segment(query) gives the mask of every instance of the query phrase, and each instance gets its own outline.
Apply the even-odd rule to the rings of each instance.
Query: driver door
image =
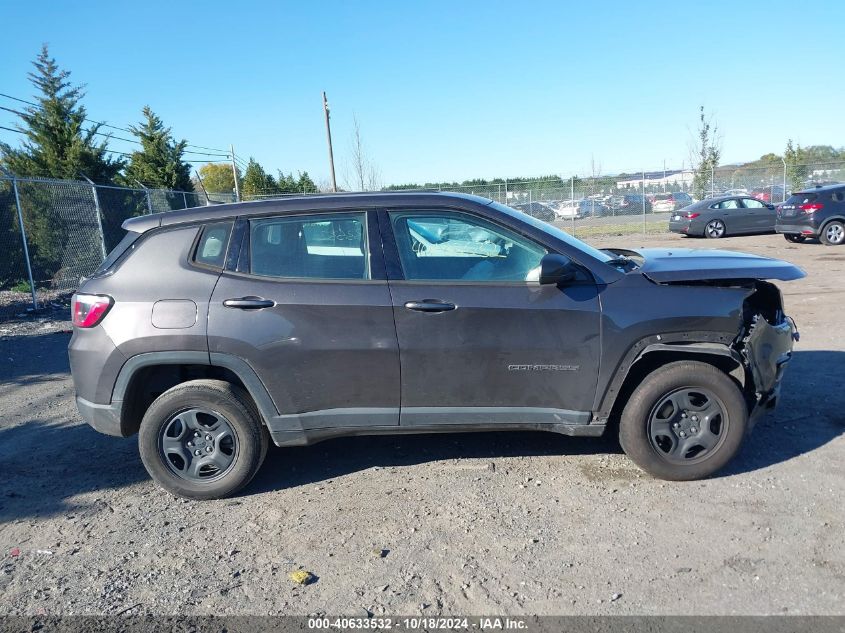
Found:
[[[400,425],[499,423],[587,423],[595,394],[600,350],[598,288],[587,271],[567,286],[539,285],[539,260],[549,251],[543,245],[471,213],[453,210],[396,210],[379,214],[386,257],[395,259],[387,269],[401,270],[401,277],[389,280],[400,353]]]

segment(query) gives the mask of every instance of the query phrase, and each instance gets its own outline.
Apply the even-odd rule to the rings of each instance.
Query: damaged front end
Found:
[[[784,314],[781,293],[775,285],[765,281],[754,281],[754,291],[743,303],[743,326],[732,347],[741,355],[746,374],[745,391],[749,406],[749,429],[765,412],[776,407],[784,370],[791,358],[794,343],[800,336],[793,319]]]

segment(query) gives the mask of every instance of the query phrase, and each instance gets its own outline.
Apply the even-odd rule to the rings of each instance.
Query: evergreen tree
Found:
[[[139,126],[131,126],[132,133],[140,140],[142,149],[132,153],[124,175],[127,186],[135,186],[135,180],[150,188],[173,189],[183,191],[194,191],[190,176],[191,165],[183,161],[183,156],[187,142],[183,140],[176,142],[172,136],[170,128],[166,128],[160,118],[147,105],[142,109],[144,120]]]
[[[275,181],[267,174],[259,163],[254,158],[250,157],[249,161],[242,180],[240,184],[243,199],[248,200],[263,195],[275,193]]]
[[[299,178],[297,184],[298,192],[303,193],[316,193],[319,191],[318,188],[314,182],[310,177],[307,171],[299,173]]]
[[[70,71],[60,69],[45,44],[33,64],[35,70],[27,75],[39,93],[36,98],[37,105],[26,107],[19,115],[23,122],[17,126],[27,137],[20,148],[13,148],[5,143],[0,143],[0,159],[7,169],[18,176],[43,177],[66,179],[79,179],[82,174],[99,183],[111,182],[123,166],[123,161],[109,157],[107,139],[99,142],[95,139],[101,126],[95,123],[85,128],[86,110],[80,103],[85,94],[82,86],[72,86],[69,80]]]

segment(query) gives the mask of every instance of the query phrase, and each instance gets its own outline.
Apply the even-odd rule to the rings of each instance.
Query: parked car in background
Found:
[[[611,215],[632,215],[644,213],[651,213],[653,210],[652,204],[640,194],[625,194],[611,197],[609,211]]]
[[[608,213],[608,208],[600,201],[596,199],[589,199],[585,198],[561,202],[559,206],[555,209],[555,213],[558,219],[578,219],[592,217],[602,217]]]
[[[751,191],[750,195],[766,203],[772,203],[774,204],[784,202],[785,198],[783,185],[771,185],[773,186],[756,188]]]
[[[714,239],[737,234],[774,232],[776,216],[775,206],[748,196],[729,196],[702,200],[674,213],[670,218],[669,227],[670,231],[692,236],[701,236]]]
[[[578,200],[565,200],[557,203],[557,205],[553,207],[556,219],[579,219],[582,217],[581,212],[581,208]]]
[[[514,430],[545,431],[583,437],[615,433],[630,459],[654,476],[670,480],[693,480],[711,475],[732,460],[755,421],[776,405],[796,331],[772,280],[799,280],[805,273],[787,262],[742,253],[685,249],[597,250],[551,225],[492,201],[468,195],[427,193],[376,193],[304,197],[211,206],[135,217],[122,223],[127,235],[72,298],[73,335],[68,346],[79,414],[97,431],[124,438],[137,433],[142,464],[163,489],[185,498],[212,499],[234,494],[251,480],[263,462],[270,442],[292,448],[340,436]],[[77,466],[95,478],[105,449],[86,446]]]
[[[778,207],[775,230],[783,235],[787,241],[799,243],[809,238],[818,238],[823,244],[839,246],[845,244],[845,184],[840,183],[832,185],[815,187],[811,189],[793,193],[786,202]]]
[[[534,200],[533,202],[521,203],[513,205],[514,208],[532,217],[545,221],[550,222],[556,219],[555,210],[548,204]]]
[[[674,192],[666,193],[656,194],[652,204],[654,213],[663,212],[673,212],[683,208],[693,203],[692,198],[686,192]]]

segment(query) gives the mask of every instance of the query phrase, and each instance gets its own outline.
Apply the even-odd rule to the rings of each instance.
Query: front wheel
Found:
[[[216,499],[234,494],[254,477],[265,457],[269,442],[267,430],[247,393],[239,387],[220,380],[194,380],[173,387],[157,398],[144,415],[139,432],[139,447],[142,460],[148,472],[159,485],[172,494],[193,499]]]
[[[696,361],[680,361],[667,364],[648,375],[638,387],[624,408],[620,422],[619,438],[623,450],[641,468],[655,477],[668,480],[693,480],[707,477],[725,466],[737,454],[747,427],[747,408],[740,390],[729,376],[712,365]]]
[[[806,241],[806,236],[800,234],[796,234],[784,233],[783,235],[786,241],[793,243],[802,243]]]
[[[726,228],[724,222],[718,219],[714,219],[707,223],[704,233],[705,237],[712,239],[722,238],[726,232]]]
[[[845,224],[839,221],[832,221],[824,226],[820,233],[820,240],[824,245],[833,246],[838,246],[845,243]]]

